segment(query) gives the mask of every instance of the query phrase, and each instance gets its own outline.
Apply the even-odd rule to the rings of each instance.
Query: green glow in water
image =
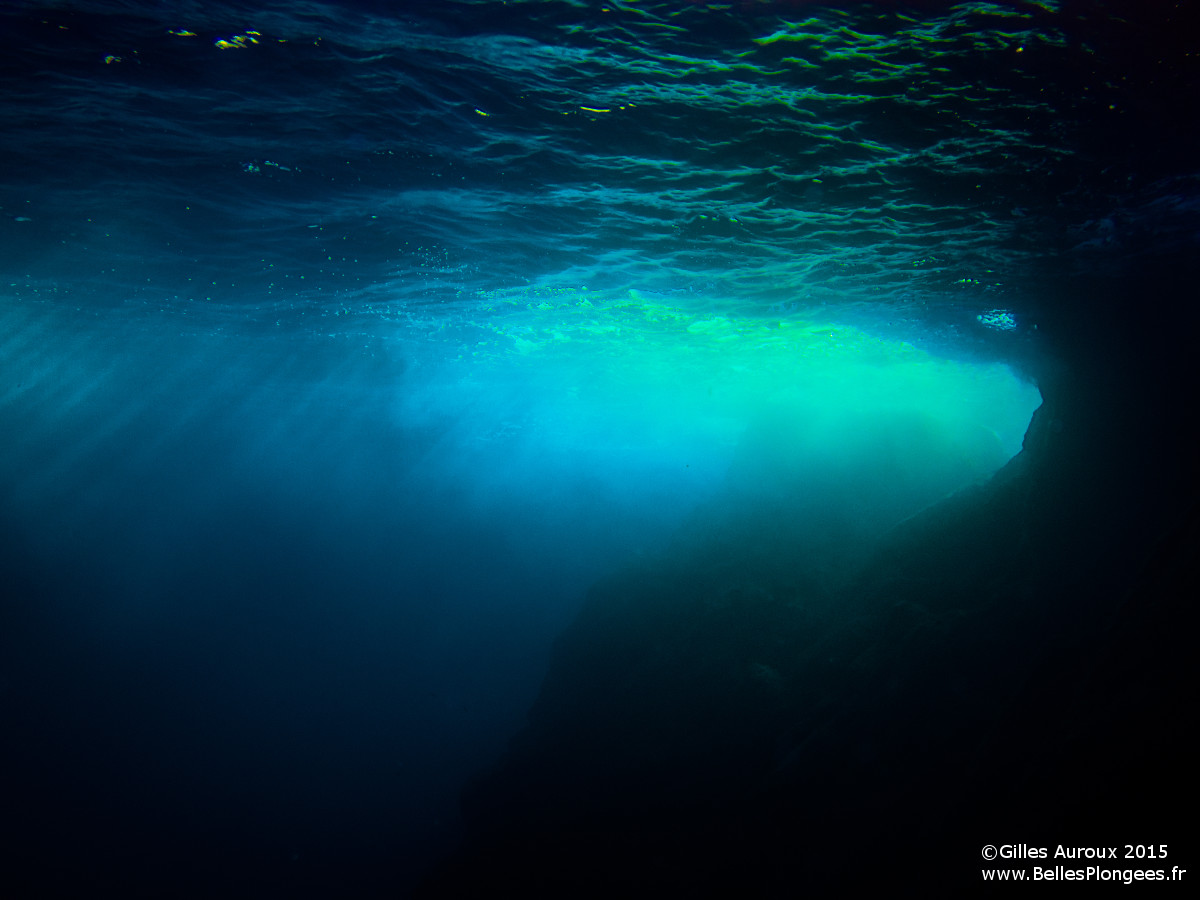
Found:
[[[1041,394],[1003,364],[942,359],[909,343],[876,337],[862,330],[813,317],[766,318],[721,310],[684,309],[662,297],[631,290],[619,297],[584,291],[545,289],[494,298],[458,337],[457,355],[438,383],[453,384],[456,397],[439,396],[435,404],[470,404],[463,417],[510,460],[587,460],[599,468],[634,459],[649,465],[698,465],[718,475],[752,443],[771,459],[772,478],[805,467],[845,467],[846,460],[881,471],[904,459],[904,472],[953,470],[966,480],[986,476],[1016,454]]]

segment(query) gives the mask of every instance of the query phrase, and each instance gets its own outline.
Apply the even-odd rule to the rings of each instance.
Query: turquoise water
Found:
[[[251,885],[366,883],[409,886],[457,837],[459,790],[519,732],[558,639],[598,578],[661,554],[724,503],[821,539],[797,544],[797,557],[862,558],[894,526],[951,494],[984,483],[1018,453],[1064,342],[1091,329],[1092,309],[1060,305],[1056,289],[1084,272],[1090,279],[1194,243],[1195,181],[1185,142],[1155,138],[1154,77],[1125,67],[1120,18],[1058,2],[930,4],[611,2],[277,3],[21,2],[0,10],[0,505],[12,595],[3,688],[31,782],[25,857],[74,885],[104,875],[161,886],[188,865],[219,885],[223,855],[243,860]],[[64,865],[57,847],[87,847]]]

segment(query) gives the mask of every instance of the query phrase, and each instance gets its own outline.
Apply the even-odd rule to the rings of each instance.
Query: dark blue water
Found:
[[[692,2],[178,3],[5,3],[0,14],[0,508],[5,594],[0,666],[14,879],[53,890],[109,882],[166,896],[386,895],[406,891],[459,837],[458,792],[519,731],[559,635],[596,579],[631,559],[654,558],[701,506],[729,493],[764,498],[808,472],[819,527],[854,549],[950,491],[985,478],[1018,451],[1043,379],[1092,330],[1147,310],[1059,303],[1062,284],[1159,267],[1194,250],[1200,209],[1194,128],[1178,104],[1196,84],[1179,3],[1151,17],[1121,3],[696,3]]]

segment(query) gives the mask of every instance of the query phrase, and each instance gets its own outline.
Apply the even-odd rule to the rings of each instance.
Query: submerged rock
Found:
[[[478,779],[463,798],[468,834],[461,852],[425,884],[428,896],[465,896],[505,888],[529,896],[784,896],[919,884],[923,892],[964,892],[980,880],[980,847],[1007,841],[1117,844],[1133,839],[1131,822],[1169,830],[1193,797],[1186,740],[1197,719],[1189,664],[1200,539],[1188,450],[1175,441],[1175,414],[1154,387],[1174,364],[1148,352],[1139,368],[1111,367],[1112,331],[1104,343],[1063,341],[1064,364],[1043,367],[1038,379],[1046,401],[1031,425],[1022,452],[993,477],[930,506],[849,553],[835,552],[844,535],[787,516],[801,504],[798,485],[768,503],[743,497],[707,508],[662,558],[642,561],[594,586],[582,613],[561,639],[528,725],[495,768]]]

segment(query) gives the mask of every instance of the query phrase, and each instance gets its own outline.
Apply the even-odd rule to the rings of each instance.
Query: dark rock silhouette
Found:
[[[895,526],[864,555],[836,554],[837,534],[788,517],[794,495],[769,506],[722,502],[702,512],[664,557],[635,565],[594,587],[582,614],[561,640],[528,725],[501,762],[465,793],[468,836],[461,852],[425,884],[427,896],[476,896],[478,891],[519,891],[522,896],[793,896],[868,887],[959,893],[978,884],[984,844],[1122,843],[1171,834],[1195,797],[1188,750],[1197,715],[1190,661],[1200,545],[1193,427],[1184,411],[1194,384],[1180,330],[1133,319],[1129,298],[1150,289],[1159,297],[1179,296],[1186,279],[1179,265],[1062,289],[1063,322],[1049,319],[1050,351],[1028,364],[1045,397],[1018,456],[986,483],[960,492]]]

